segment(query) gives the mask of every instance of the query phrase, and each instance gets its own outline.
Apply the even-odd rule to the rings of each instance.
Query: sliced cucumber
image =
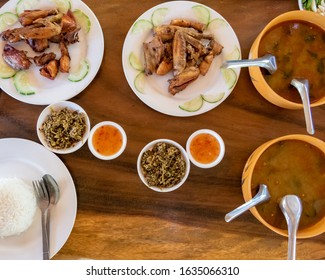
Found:
[[[18,20],[18,16],[15,14],[10,12],[6,12],[0,15],[0,32],[8,28],[8,26],[10,26],[17,22]]]
[[[131,52],[129,56],[129,60],[130,64],[135,70],[142,71],[144,70],[144,66],[141,63],[139,58],[133,53],[135,52]]]
[[[18,71],[13,78],[14,85],[16,89],[20,94],[25,95],[30,95],[35,94],[35,88],[31,85],[27,71],[21,70],[22,71]]]
[[[74,82],[78,82],[84,79],[88,73],[89,71],[89,65],[86,59],[82,59],[80,63],[78,69],[77,68],[76,72],[70,73],[68,77],[68,80]]]
[[[228,88],[228,89],[232,89],[234,86],[237,80],[237,75],[235,71],[233,69],[229,68],[221,68],[221,72],[226,84]]]
[[[2,58],[1,56],[0,61],[0,78],[5,79],[13,77],[17,71],[10,67]]]
[[[152,23],[154,26],[158,26],[162,24],[165,18],[168,13],[169,9],[167,8],[159,8],[154,11],[151,18]]]
[[[145,83],[145,76],[144,72],[140,72],[135,78],[134,83],[135,88],[141,93],[144,93]]]
[[[223,98],[225,94],[224,92],[221,92],[217,94],[203,94],[201,95],[204,101],[205,101],[209,103],[215,103],[219,101]]]
[[[195,5],[197,6],[193,6],[192,9],[198,20],[204,24],[208,24],[210,20],[210,14],[209,10],[205,7],[201,5]]]
[[[77,9],[73,11],[73,14],[77,22],[85,33],[87,34],[90,30],[91,26],[91,22],[88,16],[82,11],[78,9]]]
[[[65,13],[69,10],[71,9],[71,4],[70,0],[49,0],[54,3],[55,3],[55,4],[59,11]]]
[[[203,105],[203,99],[201,95],[198,96],[191,100],[186,102],[178,107],[181,109],[190,112],[194,112],[199,110]]]
[[[234,50],[230,53],[227,55],[226,56],[226,60],[238,60],[242,57],[241,56],[240,52],[237,46],[235,46]]]
[[[16,12],[18,15],[25,11],[25,10],[29,10],[34,9],[37,4],[38,4],[40,0],[21,0],[17,3],[16,8]]]
[[[227,22],[224,20],[220,18],[215,18],[217,19],[214,19],[210,22],[209,23],[207,27],[210,31],[216,30],[220,28],[225,27],[227,26]]]
[[[148,20],[140,19],[133,25],[131,32],[135,34],[145,32],[151,30],[153,27],[153,25],[150,20],[149,22]]]

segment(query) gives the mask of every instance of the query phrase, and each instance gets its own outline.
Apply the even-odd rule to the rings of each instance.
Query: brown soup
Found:
[[[297,89],[290,85],[291,80],[295,78],[307,79],[309,81],[310,95],[310,101],[314,102],[322,98],[325,94],[325,34],[324,30],[317,26],[307,22],[301,21],[288,21],[277,25],[270,29],[261,39],[259,49],[259,57],[268,53],[272,54],[276,57],[277,65],[277,70],[274,74],[270,75],[263,70],[263,75],[266,81],[275,92],[286,99],[296,103],[301,103],[301,99]]]
[[[278,205],[282,197],[288,194],[294,194],[301,198],[303,208],[299,226],[299,229],[305,228],[318,222],[325,216],[325,153],[316,147],[312,145],[299,140],[286,140],[275,143],[265,150],[257,162],[253,172],[252,181],[252,196],[256,194],[259,184],[263,183],[267,185],[271,196],[270,200],[257,206],[256,208],[261,216],[270,224],[281,229],[287,229],[287,225],[284,217]]]

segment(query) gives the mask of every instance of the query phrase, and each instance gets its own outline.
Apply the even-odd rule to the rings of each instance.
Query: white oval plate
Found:
[[[168,115],[184,117],[188,116],[192,116],[204,113],[220,105],[229,95],[233,89],[239,77],[240,68],[235,69],[223,69],[236,74],[236,78],[231,87],[227,84],[220,68],[223,61],[230,59],[241,59],[241,52],[238,38],[230,25],[220,14],[208,7],[198,3],[189,1],[175,1],[163,3],[150,9],[140,16],[132,26],[128,32],[123,46],[122,57],[123,69],[129,85],[136,95],[148,106],[157,111]],[[134,31],[134,27],[140,21],[146,21],[148,26],[153,25],[152,20],[152,15],[159,9],[165,9],[166,15],[161,18],[161,24],[168,24],[172,19],[179,18],[184,18],[199,21],[199,18],[195,12],[196,7],[200,7],[205,13],[203,20],[209,23],[207,32],[214,34],[216,39],[224,48],[221,54],[215,57],[213,62],[206,76],[201,76],[184,90],[178,93],[174,96],[168,92],[168,79],[172,78],[171,72],[163,76],[159,76],[154,74],[150,76],[145,76],[143,70],[138,70],[133,67],[129,61],[129,57],[131,53],[144,65],[144,60],[142,44],[152,39],[153,35],[152,29],[138,30]],[[224,96],[220,99],[212,103],[203,100],[203,106],[199,109],[193,112],[184,111],[179,107],[200,95],[206,95],[213,100],[213,96]],[[141,91],[134,85],[140,81],[141,83]],[[142,78],[138,79],[142,74]]]
[[[61,160],[54,154],[41,145],[35,142],[23,139],[15,138],[4,138],[0,140],[0,176],[5,178],[14,177],[20,178],[31,185],[32,180],[40,179],[43,175],[47,173],[52,175],[58,183],[60,187],[60,199],[55,207],[51,209],[50,257],[52,257],[60,250],[67,240],[72,230],[75,221],[77,209],[77,200],[75,186],[72,178],[68,170]],[[41,214],[38,208],[31,227],[21,234],[17,236],[8,237],[0,240],[0,259],[5,260],[22,259],[29,259],[38,260],[42,259],[42,243]]]
[[[16,99],[26,103],[38,105],[46,105],[60,101],[69,99],[75,96],[85,89],[92,81],[95,77],[100,67],[102,61],[104,50],[104,42],[103,33],[99,21],[91,10],[86,4],[79,0],[71,0],[71,10],[81,9],[89,18],[91,23],[91,27],[89,32],[86,36],[81,30],[79,33],[79,42],[68,46],[71,59],[71,69],[77,68],[80,60],[86,58],[89,64],[89,71],[86,77],[79,82],[69,82],[67,73],[59,73],[53,81],[44,77],[39,74],[39,68],[33,64],[28,71],[28,75],[31,82],[36,91],[33,95],[23,95],[17,92],[12,79],[0,79],[0,87],[9,95]],[[19,0],[9,0],[0,10],[0,14],[7,12],[11,12],[15,13],[16,5]],[[11,44],[18,49],[27,51],[29,56],[39,55],[32,50],[27,44],[23,42]],[[39,0],[33,8],[47,9],[56,5],[47,0]],[[46,52],[54,51],[60,58],[60,53],[57,44],[52,43]],[[2,56],[3,48],[6,42],[1,40],[0,45],[0,57]],[[7,28],[21,27],[19,22]]]

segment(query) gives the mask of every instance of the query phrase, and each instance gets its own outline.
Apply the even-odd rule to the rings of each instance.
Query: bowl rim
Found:
[[[325,142],[313,136],[301,134],[291,134],[278,137],[270,140],[261,145],[255,149],[248,159],[243,170],[242,177],[242,192],[245,202],[246,202],[252,198],[251,187],[251,180],[254,169],[257,161],[264,151],[268,148],[273,144],[281,141],[290,140],[298,140],[306,142],[316,147],[325,153]],[[316,236],[325,233],[325,216],[315,224],[307,228],[302,229],[297,231],[297,238],[307,238]],[[266,222],[261,216],[257,210],[255,206],[249,209],[255,218],[268,228],[276,233],[287,237],[288,235],[286,230],[280,229]],[[323,225],[320,228],[319,225]]]
[[[260,32],[254,41],[250,49],[249,54],[249,59],[254,59],[258,57],[258,51],[260,42],[262,38],[268,30],[279,23],[297,19],[296,15],[301,15],[303,19],[298,19],[302,21],[310,22],[324,29],[324,27],[318,23],[324,21],[323,16],[317,14],[311,11],[307,11],[303,9],[304,10],[295,10],[286,12],[279,15],[274,18],[266,24],[266,25]],[[303,109],[303,104],[293,102],[284,98],[275,92],[268,84],[263,77],[260,67],[252,66],[254,67],[248,67],[251,79],[258,92],[267,100],[277,106],[288,109]],[[323,97],[309,104],[312,108],[318,106],[325,104],[325,95]],[[263,90],[260,90],[256,87],[263,87]],[[263,86],[257,86],[259,82]],[[254,77],[257,76],[258,80]],[[268,97],[269,94],[272,98]]]
[[[194,131],[189,137],[186,143],[186,150],[188,155],[191,162],[198,167],[203,168],[210,168],[214,167],[219,164],[222,160],[225,154],[225,146],[224,142],[222,138],[218,133],[213,130],[209,129],[201,129]],[[209,163],[201,163],[195,160],[190,150],[190,146],[191,142],[195,136],[199,135],[200,134],[208,134],[214,137],[218,141],[220,150],[218,156],[213,162]]]
[[[87,113],[81,106],[74,102],[70,101],[61,101],[50,104],[43,109],[38,118],[36,125],[37,137],[38,135],[39,140],[44,147],[53,152],[57,154],[68,154],[74,152],[78,150],[86,143],[89,136],[90,128],[90,121]],[[86,130],[83,136],[83,139],[71,147],[67,149],[56,149],[49,147],[42,132],[41,133],[40,128],[43,123],[52,110],[64,109],[65,108],[66,108],[74,110],[84,114],[85,118],[86,126]]]
[[[184,184],[188,177],[190,172],[190,162],[189,157],[186,151],[180,144],[173,140],[169,139],[161,138],[162,139],[157,139],[150,142],[145,145],[140,152],[137,159],[137,171],[139,176],[141,180],[148,188],[153,190],[157,192],[170,192],[175,190],[179,188]],[[158,142],[164,142],[173,145],[179,149],[182,155],[182,156],[186,163],[186,167],[185,174],[181,181],[177,184],[169,188],[161,188],[154,186],[149,186],[144,177],[142,172],[141,165],[141,158],[144,152],[153,147],[156,143],[160,143]]]
[[[89,149],[93,155],[99,159],[104,160],[111,160],[116,158],[120,156],[124,151],[126,147],[127,143],[127,136],[125,131],[122,126],[115,122],[111,121],[101,121],[91,128],[88,139],[88,145]],[[112,126],[118,129],[122,136],[122,145],[118,152],[112,155],[108,156],[103,155],[96,151],[94,147],[92,142],[93,136],[95,132],[98,128],[104,126]]]

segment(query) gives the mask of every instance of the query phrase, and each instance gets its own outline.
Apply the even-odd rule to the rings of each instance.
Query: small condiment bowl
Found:
[[[97,124],[91,129],[88,140],[88,146],[92,154],[96,157],[102,160],[111,160],[116,158],[121,155],[124,151],[126,147],[127,143],[127,136],[123,128],[118,124],[114,122],[110,121],[104,121]],[[100,130],[104,129],[111,129],[105,132]],[[98,145],[103,145],[103,144],[107,146],[103,146],[99,147]]]
[[[266,33],[275,26],[284,22],[291,21],[302,21],[310,23],[324,29],[324,17],[318,14],[309,11],[301,10],[287,12],[278,16],[269,22],[263,29],[259,34],[253,43],[249,55],[249,59],[255,59],[259,57],[259,49],[261,40]],[[296,103],[284,98],[275,92],[269,85],[266,81],[259,67],[249,67],[249,73],[252,81],[255,87],[260,94],[267,100],[277,106],[288,109],[303,109],[302,103]],[[313,102],[311,102],[310,106],[313,107],[319,106],[325,104],[325,95],[323,97]],[[298,96],[298,90],[297,93]]]
[[[325,154],[325,143],[321,140],[311,136],[296,134],[279,137],[271,140],[270,140],[258,147],[251,155],[248,159],[243,170],[242,179],[242,191],[245,202],[249,201],[254,197],[252,181],[256,171],[256,166],[258,161],[266,150],[272,145],[278,143],[283,143],[288,140],[296,140],[304,142],[317,148]],[[310,238],[325,233],[325,214],[319,221],[301,229],[298,228],[297,238]],[[287,230],[274,226],[266,221],[262,216],[256,207],[251,207],[250,211],[256,219],[269,229],[278,234],[284,236],[288,236]],[[269,182],[260,182],[267,184],[271,197],[276,195],[272,189],[271,184],[275,185],[271,178]],[[299,190],[300,193],[304,190],[294,189],[286,194],[281,187],[281,182],[276,182],[279,186],[280,192],[284,193],[283,195],[290,194],[294,194]],[[300,198],[302,199],[310,197],[314,192],[311,189],[310,193],[302,193]],[[305,172],[310,172],[310,170],[314,170],[313,166],[308,166]],[[273,170],[272,173],[280,177],[279,170]],[[283,170],[284,175],[288,173],[288,166],[287,165]],[[288,182],[293,182],[298,179],[294,178]],[[266,161],[264,166],[271,166]],[[277,159],[272,158],[273,164]]]
[[[82,107],[75,103],[70,101],[62,101],[55,103],[51,104],[44,108],[44,109],[39,116],[36,127],[38,137],[42,145],[43,145],[49,150],[55,153],[60,154],[68,154],[76,151],[82,147],[87,141],[89,135],[90,129],[90,121],[88,116],[86,112]],[[79,113],[83,114],[86,127],[83,135],[81,140],[75,143],[69,148],[59,149],[51,147],[48,143],[44,134],[41,130],[42,124],[46,121],[53,111],[59,111],[65,108],[71,111],[76,111]]]
[[[167,139],[158,139],[149,143],[143,148],[139,154],[137,161],[137,170],[140,178],[143,183],[149,188],[155,191],[160,192],[170,192],[175,190],[182,186],[186,180],[189,174],[190,170],[190,161],[187,153],[183,147],[175,141]],[[157,143],[166,143],[174,146],[181,152],[182,158],[185,162],[186,166],[185,167],[185,174],[181,180],[180,182],[173,186],[164,188],[159,187],[155,186],[150,186],[146,180],[141,165],[141,160],[144,153],[149,150],[153,148]]]
[[[194,132],[188,139],[186,145],[186,149],[189,156],[191,162],[195,165],[201,168],[211,168],[219,164],[222,160],[224,156],[225,152],[225,146],[224,142],[222,138],[219,134],[212,130],[208,129],[201,129]],[[191,145],[202,145],[206,146],[199,149],[201,154],[200,156],[206,159],[201,161],[198,159],[198,155],[195,155],[194,146]]]

